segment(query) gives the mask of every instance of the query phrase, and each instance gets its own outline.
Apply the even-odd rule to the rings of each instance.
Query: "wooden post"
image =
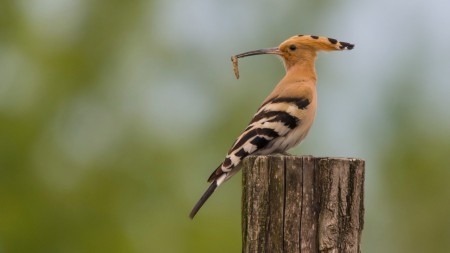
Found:
[[[331,252],[360,252],[361,233],[363,228],[364,219],[364,170],[365,162],[359,159],[345,158],[331,158],[325,157],[273,155],[269,156],[251,156],[245,159],[243,163],[242,224],[243,241],[242,246],[242,253],[256,253]]]

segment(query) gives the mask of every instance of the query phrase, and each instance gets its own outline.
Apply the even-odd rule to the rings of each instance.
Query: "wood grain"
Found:
[[[272,156],[251,156],[245,159],[243,164],[242,221],[242,253],[266,252],[360,252],[361,235],[364,221],[364,178],[365,162],[359,159],[298,156],[270,155]]]

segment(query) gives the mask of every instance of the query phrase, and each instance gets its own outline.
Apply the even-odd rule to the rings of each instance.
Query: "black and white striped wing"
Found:
[[[225,173],[227,173],[240,164],[245,157],[251,154],[269,154],[278,151],[284,151],[281,146],[286,136],[301,124],[301,111],[305,110],[311,102],[305,98],[283,97],[276,97],[263,104],[254,116],[249,125],[233,144],[222,164],[216,169],[207,181],[212,182]]]

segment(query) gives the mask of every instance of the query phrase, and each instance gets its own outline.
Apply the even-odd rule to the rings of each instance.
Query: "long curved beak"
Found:
[[[241,58],[249,56],[265,54],[271,54],[282,55],[282,53],[277,46],[273,48],[269,48],[256,50],[243,53],[236,55],[231,57],[231,61],[233,62],[233,66],[235,74],[237,79],[239,79],[238,60],[238,58]]]
[[[239,54],[234,57],[238,58],[241,58],[249,56],[265,54],[274,54],[281,55],[281,52],[278,47],[273,47],[275,48],[269,48],[256,50],[243,53]]]

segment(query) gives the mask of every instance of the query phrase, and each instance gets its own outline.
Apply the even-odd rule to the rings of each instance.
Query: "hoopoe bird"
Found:
[[[237,66],[237,58],[265,54],[273,54],[279,56],[283,61],[286,73],[272,92],[263,102],[250,122],[248,126],[232,145],[223,161],[207,180],[211,184],[189,214],[192,219],[218,186],[229,179],[240,170],[242,160],[249,155],[266,155],[276,153],[283,153],[300,143],[306,136],[314,121],[317,103],[315,62],[318,51],[337,51],[353,49],[354,45],[349,43],[326,37],[309,35],[298,35],[290,38],[283,42],[277,47],[246,52],[232,57],[235,68],[236,77],[238,77]]]

